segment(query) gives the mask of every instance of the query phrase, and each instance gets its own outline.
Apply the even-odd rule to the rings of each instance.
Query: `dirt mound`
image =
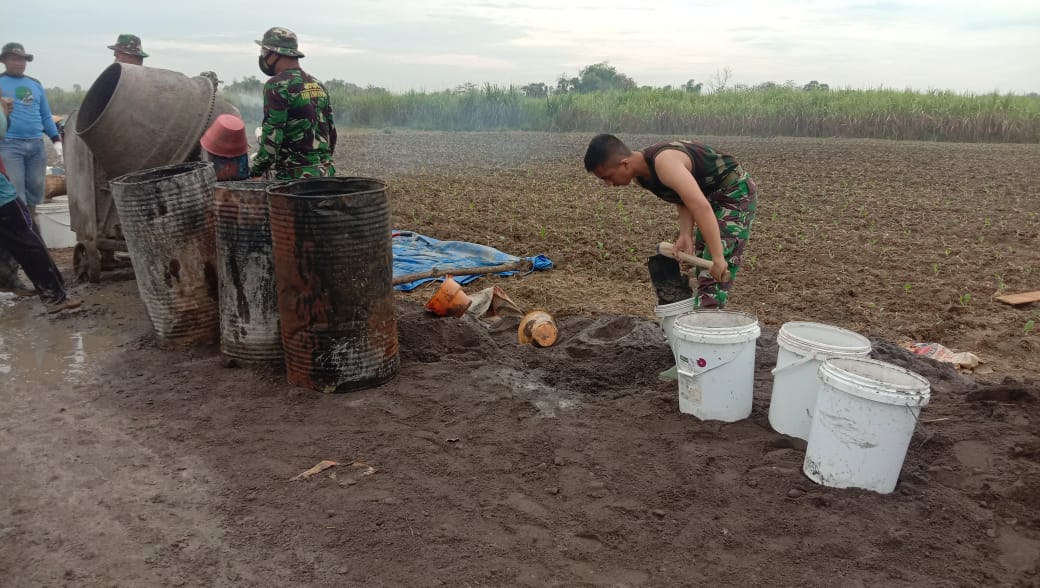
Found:
[[[516,335],[518,320],[510,316],[488,323],[468,315],[460,318],[438,317],[427,312],[416,302],[400,299],[397,303],[400,346],[403,359],[429,363],[445,360],[460,361],[494,360],[515,368],[543,372],[542,383],[585,394],[599,394],[653,384],[662,366],[667,367],[671,355],[658,323],[641,317],[608,315],[596,317],[580,316],[568,317],[558,321],[561,336],[554,346],[546,348],[518,344]],[[934,397],[946,395],[966,396],[969,401],[1025,402],[1035,400],[1040,392],[1033,384],[1009,378],[1001,384],[980,383],[970,376],[958,372],[952,365],[917,355],[890,341],[871,337],[873,349],[871,357],[908,369],[928,379]],[[778,348],[775,329],[764,327],[756,345],[756,387],[771,386]]]

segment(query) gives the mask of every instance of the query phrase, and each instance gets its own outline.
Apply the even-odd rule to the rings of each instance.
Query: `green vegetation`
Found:
[[[719,72],[707,83],[710,93],[701,92],[704,84],[691,79],[679,87],[637,87],[634,81],[603,62],[585,67],[575,78],[560,77],[555,86],[535,82],[521,87],[468,84],[446,91],[393,93],[381,88],[360,86],[335,79],[327,81],[339,127],[392,128],[458,131],[513,130],[648,133],[674,135],[718,135],[840,137],[969,142],[1040,142],[1040,97],[992,94],[978,95],[939,91],[833,89],[815,80],[805,85],[765,83],[752,87],[728,86],[729,71]],[[261,81],[252,76],[223,87],[222,94],[240,108],[246,121],[256,125],[261,118]],[[67,114],[83,97],[82,89],[68,92],[55,88],[47,90],[54,112]]]
[[[53,114],[60,115],[68,115],[74,110],[78,108],[84,97],[86,92],[82,87],[76,84],[71,91],[56,87],[46,89],[47,100]]]

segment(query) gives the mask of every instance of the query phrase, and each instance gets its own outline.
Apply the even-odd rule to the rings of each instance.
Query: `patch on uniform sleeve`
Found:
[[[312,82],[305,83],[301,92],[300,93],[301,97],[308,99],[327,97],[325,90],[320,83]]]

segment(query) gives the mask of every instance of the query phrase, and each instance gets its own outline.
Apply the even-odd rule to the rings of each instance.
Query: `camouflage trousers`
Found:
[[[280,168],[273,171],[276,180],[292,180],[309,178],[332,177],[337,173],[332,162],[328,162],[290,168]]]
[[[742,258],[751,230],[757,207],[757,187],[746,171],[733,183],[707,196],[714,210],[717,220],[724,252],[724,256],[728,263],[730,273],[729,280],[721,283],[714,280],[708,270],[702,269],[697,272],[698,287],[695,304],[697,308],[723,308],[728,300],[729,292],[742,262]],[[709,260],[713,259],[706,247],[701,232],[698,228],[695,237],[695,254]]]

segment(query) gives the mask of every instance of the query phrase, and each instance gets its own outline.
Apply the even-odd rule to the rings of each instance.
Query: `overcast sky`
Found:
[[[26,71],[49,87],[89,86],[113,57],[107,48],[121,31],[141,35],[148,65],[194,74],[213,69],[225,82],[251,75],[263,78],[256,64],[259,48],[253,43],[269,26],[289,27],[299,35],[305,70],[321,79],[337,78],[363,86],[374,85],[394,90],[441,90],[468,82],[523,85],[532,82],[554,83],[560,75],[574,76],[585,65],[606,61],[641,85],[680,85],[690,78],[703,82],[727,66],[732,72],[731,83],[794,82],[802,84],[814,79],[838,87],[935,88],[974,92],[1040,92],[1040,0],[815,1],[811,0],[671,0],[618,2],[613,0],[389,0],[362,2],[327,0],[225,2],[188,0],[53,0],[33,2],[4,2],[0,29],[3,42],[19,41],[36,57]]]

